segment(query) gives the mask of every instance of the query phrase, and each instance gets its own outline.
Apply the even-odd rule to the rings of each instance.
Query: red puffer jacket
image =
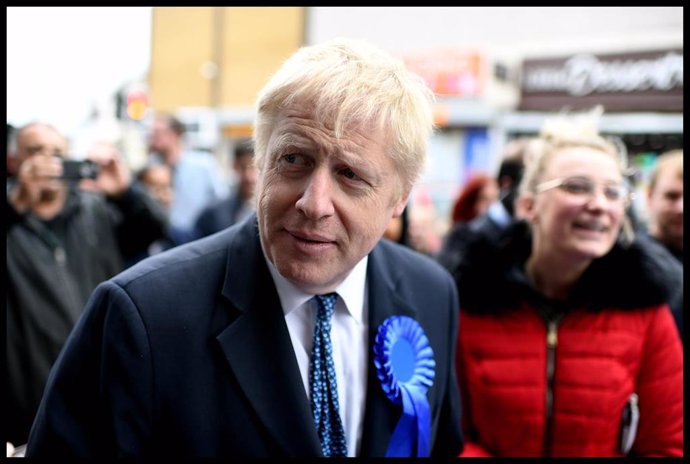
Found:
[[[568,305],[539,297],[520,270],[529,250],[528,238],[514,231],[513,239],[492,245],[486,242],[466,252],[465,266],[457,274],[461,308],[456,364],[463,402],[463,421],[466,443],[462,456],[532,457],[537,456],[683,456],[683,358],[681,341],[671,313],[664,301],[668,289],[665,285],[663,262],[643,247],[615,248],[607,256],[595,261],[583,275]],[[629,453],[621,452],[622,433],[631,398],[639,405],[639,423]]]

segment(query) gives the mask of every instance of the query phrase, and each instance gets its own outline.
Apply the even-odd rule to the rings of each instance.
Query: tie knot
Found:
[[[329,294],[317,295],[315,296],[318,305],[318,309],[317,318],[324,318],[329,321],[334,312],[337,299],[337,293],[327,293]]]

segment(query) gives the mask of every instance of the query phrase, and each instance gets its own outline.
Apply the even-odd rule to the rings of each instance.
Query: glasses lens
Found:
[[[626,188],[621,185],[611,185],[609,186],[605,186],[604,191],[605,195],[609,200],[614,201],[618,201],[623,199],[626,195]]]
[[[593,183],[585,179],[573,179],[565,179],[561,185],[564,190],[570,194],[576,195],[580,196],[589,195],[593,192],[594,187]]]
[[[580,178],[567,178],[560,184],[561,188],[569,194],[581,197],[592,196],[594,193],[596,186],[594,182],[588,179]],[[603,186],[603,190],[604,194],[609,201],[621,201],[627,197],[627,187],[623,185],[608,184]]]

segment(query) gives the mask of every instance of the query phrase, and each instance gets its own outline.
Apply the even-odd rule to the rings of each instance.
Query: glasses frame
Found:
[[[571,192],[564,188],[567,182],[574,179],[588,182],[592,187],[599,185],[607,186],[600,182],[596,182],[586,177],[571,176],[569,177],[565,177],[557,178],[542,182],[535,187],[535,193],[541,193],[556,188],[560,188],[566,193],[574,197],[585,197],[591,200],[595,195],[595,189],[592,188],[590,192],[584,193],[581,195],[577,193]],[[609,197],[604,188],[604,196],[609,203],[619,203],[626,207],[631,203],[633,196],[632,188],[624,182],[620,185],[623,190],[623,195],[617,199],[613,199]]]

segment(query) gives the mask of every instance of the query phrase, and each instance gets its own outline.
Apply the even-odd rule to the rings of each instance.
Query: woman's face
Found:
[[[624,218],[627,196],[623,177],[614,157],[591,147],[567,147],[553,153],[539,182],[536,192],[526,206],[527,219],[532,223],[534,234],[534,252],[549,254],[560,259],[562,263],[590,261],[606,254],[613,246],[618,236]]]
[[[499,195],[499,191],[497,183],[492,179],[483,186],[478,195],[477,200],[475,206],[475,211],[477,217],[485,214],[488,210],[492,203],[498,199]]]

